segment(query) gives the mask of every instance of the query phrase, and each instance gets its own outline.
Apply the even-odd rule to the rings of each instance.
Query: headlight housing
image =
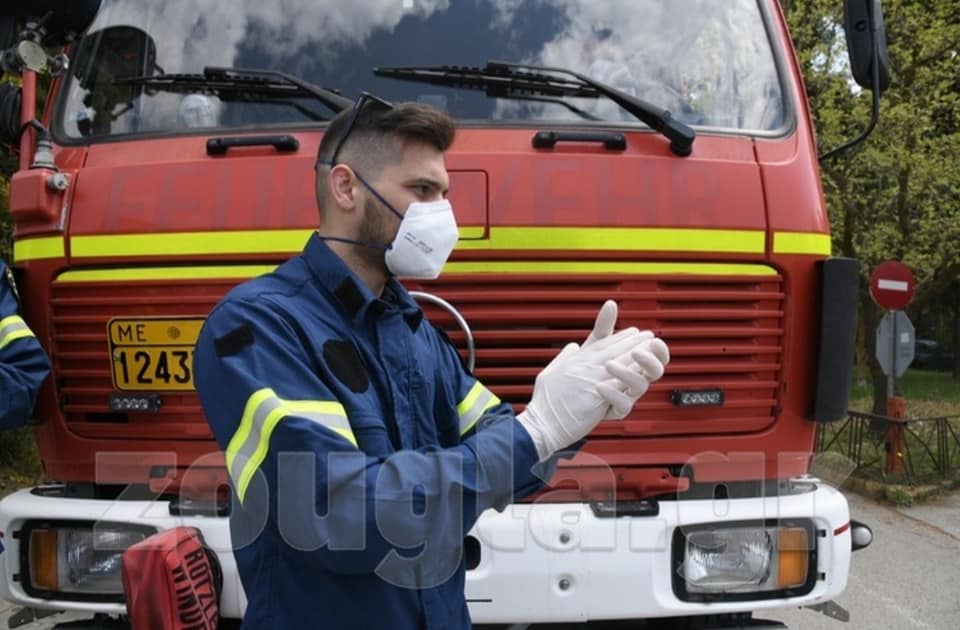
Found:
[[[813,589],[817,579],[816,531],[810,521],[770,521],[763,521],[703,524],[678,528],[673,536],[674,592],[682,601],[739,601],[787,597],[805,595]]]
[[[141,541],[157,531],[151,527],[120,523],[59,521],[55,522],[31,522],[21,530],[21,564],[23,589],[27,594],[36,597],[88,601],[113,601],[122,602],[124,597],[121,576],[122,554],[128,547]]]

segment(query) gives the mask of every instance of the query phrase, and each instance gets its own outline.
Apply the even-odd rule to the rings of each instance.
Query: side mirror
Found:
[[[885,26],[880,0],[845,0],[845,29],[852,73],[855,80],[861,87],[872,91],[876,90],[881,93],[888,88],[890,83],[889,64]],[[878,61],[878,85],[874,86],[874,59]]]
[[[79,41],[73,54],[72,72],[84,89],[115,90],[115,80],[151,74],[156,65],[156,47],[153,39],[142,30],[132,26],[119,25],[88,33]],[[134,90],[129,85],[121,88],[133,94]]]
[[[76,78],[79,86],[87,91],[82,103],[93,110],[95,117],[78,123],[79,132],[85,136],[108,134],[117,115],[117,108],[129,109],[144,88],[119,81],[128,78],[153,74],[156,69],[156,47],[153,39],[142,30],[132,26],[118,25],[86,34],[77,44],[73,52],[70,70]]]

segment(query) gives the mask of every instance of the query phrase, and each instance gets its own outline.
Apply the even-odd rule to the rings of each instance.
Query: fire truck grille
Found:
[[[778,402],[784,323],[782,278],[766,267],[756,267],[767,275],[553,275],[515,274],[449,275],[437,281],[410,284],[410,288],[435,294],[455,306],[470,325],[476,345],[476,376],[502,399],[521,407],[529,400],[535,376],[566,343],[583,341],[603,300],[613,297],[620,305],[619,325],[652,330],[668,342],[672,358],[664,378],[653,386],[625,422],[607,423],[596,434],[614,436],[651,436],[753,432],[770,425]],[[211,437],[194,392],[159,392],[162,404],[155,412],[111,411],[109,401],[115,392],[107,325],[113,318],[201,317],[207,312],[238,280],[173,280],[165,281],[55,282],[52,287],[51,313],[58,392],[64,417],[74,432],[92,437],[138,439],[207,439]],[[423,305],[429,319],[444,330],[466,357],[466,336],[449,313],[431,304]],[[722,405],[713,398],[696,397],[695,393],[723,391]],[[682,393],[692,393],[689,406],[677,405]]]

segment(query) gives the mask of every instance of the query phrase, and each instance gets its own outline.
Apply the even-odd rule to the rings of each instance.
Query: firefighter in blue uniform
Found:
[[[0,282],[0,429],[4,430],[25,426],[30,419],[40,387],[49,372],[49,363],[45,353],[33,333],[19,314],[19,299],[12,271],[0,260],[0,275],[4,276]]]
[[[248,601],[243,626],[253,628],[470,628],[464,588],[463,538],[484,509],[501,508],[539,488],[550,475],[560,451],[580,441],[601,419],[623,417],[662,370],[669,356],[663,342],[633,328],[613,333],[616,303],[603,305],[593,333],[583,345],[569,344],[537,378],[532,400],[519,416],[465,369],[456,350],[428,321],[396,277],[435,278],[456,243],[456,224],[446,195],[449,179],[442,156],[453,140],[454,127],[447,115],[418,103],[394,106],[366,96],[330,123],[318,152],[317,189],[323,224],[299,255],[268,274],[236,288],[212,310],[198,340],[195,363],[196,385],[207,419],[225,456],[233,493],[231,532],[235,558]]]

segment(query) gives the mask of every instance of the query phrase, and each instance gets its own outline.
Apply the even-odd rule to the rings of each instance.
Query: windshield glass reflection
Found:
[[[464,122],[508,122],[643,125],[609,99],[568,99],[575,109],[544,102],[488,97],[485,93],[373,76],[374,66],[485,65],[489,59],[571,68],[671,111],[675,117],[692,126],[747,131],[777,130],[784,124],[784,104],[773,54],[756,0],[339,0],[168,0],[145,3],[140,0],[106,0],[88,36],[75,49],[60,125],[66,135],[77,138],[136,133],[166,133],[211,128],[237,128],[317,123],[303,111],[327,111],[306,97],[132,85],[118,79],[202,72],[207,65],[282,70],[354,98],[365,89],[392,101],[414,100],[434,104]],[[586,120],[577,109],[600,121]]]

